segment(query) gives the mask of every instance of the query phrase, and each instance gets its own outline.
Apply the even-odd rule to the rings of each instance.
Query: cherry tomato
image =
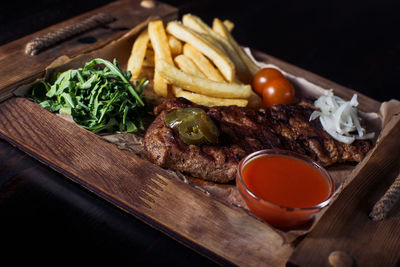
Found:
[[[283,78],[273,78],[267,82],[263,88],[263,102],[265,106],[270,107],[276,104],[289,104],[293,102],[295,92],[293,87],[291,83],[287,79]]]
[[[264,68],[260,70],[259,70],[253,78],[252,85],[253,89],[260,95],[264,94],[263,93],[263,89],[266,83],[270,80],[274,78],[284,78],[283,74],[278,70],[274,68]]]

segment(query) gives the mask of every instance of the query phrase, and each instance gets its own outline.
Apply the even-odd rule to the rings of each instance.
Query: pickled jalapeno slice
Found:
[[[189,145],[190,144],[198,145],[204,143],[206,140],[204,134],[200,130],[198,126],[197,122],[193,121],[182,122],[178,127],[179,137],[181,138],[183,142]]]
[[[165,122],[167,126],[173,129],[180,124],[187,121],[195,120],[195,117],[202,113],[206,114],[205,113],[202,109],[196,108],[183,108],[185,109],[180,109],[174,110],[168,113],[165,117]]]
[[[213,143],[217,143],[218,141],[219,132],[216,126],[211,119],[204,110],[197,108],[185,108],[183,109],[179,109],[172,111],[165,116],[165,122],[167,126],[177,131],[178,131],[180,138],[187,144],[193,144],[198,145],[206,142]]]
[[[214,144],[218,142],[219,133],[218,129],[209,116],[208,117],[205,113],[201,115],[200,114],[201,118],[198,122],[200,131],[201,131],[208,142]]]
[[[170,112],[165,116],[164,121],[167,126],[173,129],[179,125],[181,123],[182,123],[183,118],[179,116],[178,110],[173,110],[175,111]]]

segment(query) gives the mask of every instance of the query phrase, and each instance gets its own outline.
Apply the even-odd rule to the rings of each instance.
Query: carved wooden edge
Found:
[[[292,251],[291,244],[286,244],[282,235],[271,227],[250,215],[244,210],[231,206],[205,194],[173,176],[168,172],[128,151],[121,150],[115,145],[106,141],[84,129],[49,112],[25,98],[12,98],[0,104],[0,137],[85,188],[155,228],[160,230],[178,241],[221,264],[230,263],[240,265],[258,265],[266,263],[283,265]]]
[[[295,248],[288,262],[290,266],[319,266],[327,263],[330,254],[336,251],[343,251],[352,256],[357,266],[381,264],[383,266],[397,266],[399,258],[400,240],[399,236],[394,234],[399,224],[398,212],[389,219],[378,222],[370,220],[369,213],[374,205],[393,180],[393,176],[398,174],[399,168],[400,144],[398,140],[398,134],[400,130],[400,113],[392,117],[382,132],[383,137],[369,154],[367,161],[358,165],[354,171],[354,179],[347,184],[345,188],[324,215],[311,233],[306,236]],[[377,256],[376,251],[382,252]]]

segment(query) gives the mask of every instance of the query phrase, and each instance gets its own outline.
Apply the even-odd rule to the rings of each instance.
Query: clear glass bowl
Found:
[[[321,166],[306,156],[289,151],[276,149],[268,149],[255,152],[242,159],[238,166],[236,178],[236,184],[241,195],[245,201],[251,212],[271,225],[277,228],[284,229],[294,228],[304,224],[312,220],[316,213],[329,204],[335,191],[335,187],[334,182],[328,172]],[[303,208],[285,207],[265,200],[258,196],[248,188],[242,176],[243,171],[247,163],[258,157],[265,156],[270,155],[280,155],[299,159],[317,169],[327,181],[330,188],[328,198],[316,205],[309,207]]]

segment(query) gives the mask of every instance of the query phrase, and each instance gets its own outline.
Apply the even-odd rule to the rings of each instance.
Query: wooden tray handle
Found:
[[[55,31],[46,34],[38,37],[32,40],[26,44],[25,49],[25,54],[32,56],[37,55],[41,51],[45,49],[63,41],[71,37],[95,28],[115,21],[115,18],[108,13],[104,12],[105,13],[99,13],[73,25],[70,25]]]
[[[369,215],[370,219],[374,221],[380,221],[384,219],[388,214],[397,201],[400,199],[400,172],[397,177],[389,188],[381,198],[377,201]]]

